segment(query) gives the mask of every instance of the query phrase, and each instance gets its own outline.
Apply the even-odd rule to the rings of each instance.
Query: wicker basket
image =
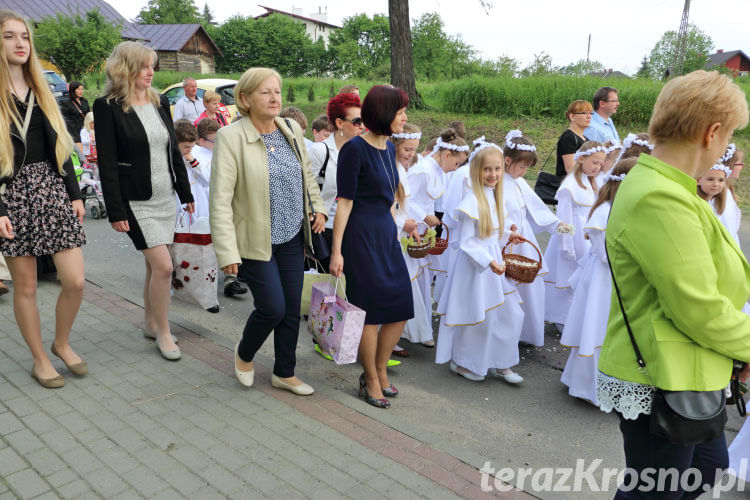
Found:
[[[422,258],[428,255],[430,248],[430,243],[423,234],[421,238],[422,243],[416,243],[407,245],[407,253],[410,257],[415,258]]]
[[[541,268],[542,256],[538,247],[529,241],[524,239],[523,241],[531,245],[536,250],[539,257],[538,261],[519,254],[506,253],[506,249],[511,245],[510,241],[502,250],[502,257],[505,263],[505,274],[510,278],[522,283],[530,283],[534,281]]]
[[[449,230],[446,225],[441,223],[445,230],[446,238],[438,237],[435,238],[435,244],[433,247],[429,248],[428,253],[432,255],[440,255],[447,249],[449,241]]]

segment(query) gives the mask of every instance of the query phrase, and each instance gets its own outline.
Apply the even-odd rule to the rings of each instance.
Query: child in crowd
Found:
[[[735,144],[731,143],[722,157],[718,162],[724,165],[729,173],[726,183],[727,192],[725,196],[724,211],[719,213],[717,203],[712,203],[712,206],[722,224],[726,227],[730,234],[739,245],[739,232],[741,221],[741,212],[736,201],[736,196],[733,185],[733,181],[739,177],[739,173],[744,165],[744,156],[743,152],[737,149]]]
[[[358,96],[360,96],[359,87],[353,84],[348,84],[341,87],[341,88],[338,93],[339,94],[354,94]]]
[[[426,143],[424,149],[419,153],[419,157],[416,158],[416,162],[420,161],[421,159],[430,155],[433,151],[437,142],[438,137],[433,137]]]
[[[605,178],[605,174],[609,173],[621,155],[623,148],[621,144],[616,140],[608,140],[603,143],[603,145],[606,149],[606,156],[602,164],[600,172],[597,178],[598,187],[601,187],[606,182]]]
[[[583,399],[599,407],[596,388],[596,379],[599,354],[605,337],[610,308],[611,292],[611,279],[605,247],[606,226],[612,203],[621,182],[637,161],[637,157],[618,161],[611,173],[603,174],[605,181],[592,208],[587,222],[582,229],[590,243],[590,252],[580,260],[582,267],[571,279],[574,285],[575,290],[560,342],[563,346],[570,347],[571,351],[561,378],[562,383],[569,387],[569,395]]]
[[[466,130],[464,122],[459,120],[456,120],[451,122],[447,127],[455,130],[457,135],[462,139],[466,140]]]
[[[207,90],[203,96],[203,101],[205,109],[192,124],[196,126],[202,119],[209,118],[215,121],[221,126],[227,126],[230,122],[230,117],[227,108],[222,105],[220,95],[213,91]]]
[[[175,133],[177,138],[178,146],[185,162],[189,181],[192,194],[195,201],[194,217],[208,217],[208,184],[200,180],[205,178],[206,180],[210,178],[210,173],[204,175],[197,175],[197,172],[201,172],[202,168],[198,159],[193,156],[192,152],[198,137],[196,129],[190,121],[186,119],[180,119],[175,122]],[[178,213],[178,218],[182,217],[182,213]]]
[[[623,141],[622,144],[622,153],[619,159],[624,159],[633,157],[637,158],[641,153],[645,153],[649,154],[655,147],[649,142],[649,135],[646,133],[638,133],[640,134],[629,133]]]
[[[211,171],[213,150],[217,133],[221,126],[214,120],[205,118],[198,123],[196,130],[197,134],[197,139],[196,144],[191,151],[194,158],[200,163],[195,167],[188,169],[188,175],[191,176],[191,188],[193,177],[198,185],[204,189],[207,197],[209,188]],[[236,273],[225,273],[224,278],[224,295],[228,297],[247,293],[248,289],[242,285],[239,281]],[[208,207],[206,207],[206,216],[208,216]],[[198,213],[198,207],[196,207],[196,213]]]
[[[312,123],[312,134],[314,139],[313,142],[321,142],[328,138],[334,130],[327,116],[324,114],[316,118]]]
[[[520,299],[511,281],[504,275],[505,265],[501,254],[502,248],[509,239],[519,242],[520,236],[505,229],[503,206],[503,181],[504,161],[501,149],[495,144],[483,142],[475,148],[470,159],[470,175],[471,191],[462,201],[452,215],[459,222],[458,238],[460,242],[460,250],[453,272],[449,275],[444,294],[438,305],[438,312],[441,316],[436,355],[436,363],[450,362],[451,371],[473,381],[483,381],[488,371],[512,384],[522,383],[523,378],[509,368],[519,363],[518,345],[524,314],[519,303]]]
[[[538,196],[522,176],[537,162],[536,147],[518,130],[513,130],[506,135],[503,152],[505,168],[503,183],[503,195],[507,219],[517,225],[516,231],[530,243],[516,246],[512,252],[537,260],[539,257],[532,245],[539,247],[535,234],[544,230],[552,234],[560,225],[565,226]],[[533,283],[518,283],[516,287],[523,302],[524,320],[520,341],[531,345],[544,346],[545,285],[542,276],[548,273],[546,261],[542,260],[542,268]]]
[[[601,143],[594,141],[586,141],[574,155],[574,169],[562,182],[555,197],[558,201],[557,212],[558,218],[567,222],[573,226],[559,228],[551,238],[543,258],[551,270],[545,280],[546,291],[545,302],[545,320],[556,324],[561,332],[573,295],[569,279],[578,268],[577,261],[588,254],[590,244],[581,230],[585,225],[591,208],[596,200],[598,189],[595,179],[606,156],[606,150]]]
[[[408,207],[411,195],[406,169],[417,150],[421,136],[421,131],[416,125],[409,123],[404,123],[403,132],[391,135],[390,139],[395,147],[396,159],[400,182],[396,195],[396,205],[395,218],[400,238],[408,238],[413,231],[418,228],[418,223],[409,213]],[[418,278],[428,269],[420,267],[418,261],[408,256],[404,248],[404,256],[411,283],[414,306],[414,317],[407,322],[401,337],[413,343],[421,343],[433,340],[431,318],[431,311],[426,310]],[[394,348],[393,355],[405,357],[409,356],[409,352],[397,344]]]
[[[731,173],[731,169],[720,161],[713,166],[697,180],[697,192],[700,197],[709,202],[716,215],[720,220],[725,211],[727,203],[727,180]]]
[[[410,185],[411,193],[409,204],[410,215],[418,222],[423,222],[431,228],[441,224],[440,220],[435,214],[435,202],[444,194],[446,186],[446,173],[454,170],[465,161],[469,148],[465,141],[456,134],[455,130],[449,128],[443,131],[439,136],[432,154],[424,158],[408,171],[408,181]],[[439,256],[429,256],[419,259],[419,266],[426,270],[420,278],[420,286],[426,310],[432,312],[432,296],[431,285],[435,273],[446,271],[440,264]],[[429,347],[434,347],[434,339],[422,343]]]
[[[83,127],[80,133],[80,139],[83,149],[82,154],[83,152],[85,160],[92,170],[92,180],[97,181],[100,179],[97,161],[98,160],[97,155],[95,134],[94,125],[94,117],[93,112],[90,112],[85,115]],[[101,191],[100,187],[97,183],[97,191]]]
[[[300,126],[304,135],[308,126],[308,121],[306,117],[302,111],[298,108],[293,106],[287,106],[280,111],[279,116],[281,118],[288,118],[296,121]],[[305,137],[304,138],[305,145],[309,152],[312,146],[316,143],[312,141]]]

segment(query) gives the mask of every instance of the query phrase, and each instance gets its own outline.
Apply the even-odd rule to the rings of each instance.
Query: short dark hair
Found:
[[[595,111],[599,109],[600,101],[607,101],[611,92],[618,93],[617,89],[613,87],[605,86],[597,90],[593,97],[593,107]]]
[[[330,132],[334,132],[335,130],[333,126],[326,115],[324,114],[317,117],[312,123],[311,128],[315,131],[319,132],[325,130]]]
[[[402,89],[389,85],[376,85],[371,88],[367,94],[362,104],[362,120],[367,129],[378,135],[390,136],[392,134],[391,125],[399,109],[407,107],[409,102],[408,95]]]
[[[179,119],[174,124],[176,136],[178,143],[191,142],[196,142],[198,135],[195,126],[187,119]]]
[[[208,134],[212,133],[216,133],[221,127],[218,122],[211,118],[205,118],[198,122],[196,129],[198,138],[207,139]]]

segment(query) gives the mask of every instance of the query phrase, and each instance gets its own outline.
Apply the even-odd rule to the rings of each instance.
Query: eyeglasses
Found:
[[[572,114],[578,115],[582,115],[593,116],[593,112],[576,112]]]
[[[215,143],[215,139],[213,140],[203,137],[201,138],[206,141],[211,143]]]
[[[732,165],[736,167],[737,166],[744,167],[744,162],[739,162]]]
[[[344,118],[343,119],[344,121],[348,121],[353,124],[352,125],[356,126],[360,126],[362,125],[362,121],[361,117],[356,117],[352,119]]]
[[[605,102],[619,103],[619,99],[615,99],[613,100],[606,100]]]

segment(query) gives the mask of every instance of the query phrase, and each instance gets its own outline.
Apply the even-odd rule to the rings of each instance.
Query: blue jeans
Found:
[[[300,318],[300,307],[304,276],[303,234],[301,230],[293,239],[285,243],[272,246],[271,259],[266,261],[243,259],[239,269],[239,274],[246,282],[253,296],[255,308],[247,320],[239,346],[238,353],[241,359],[248,362],[252,360],[271,332],[274,331],[274,344],[275,360],[273,373],[279,377],[286,378],[294,376],[296,361],[296,349],[298,338]]]
[[[704,492],[704,485],[713,486],[721,477],[721,473],[716,474],[717,469],[722,471],[728,467],[728,452],[724,433],[710,442],[693,445],[676,445],[649,432],[650,416],[641,414],[636,420],[626,420],[617,412],[620,422],[620,429],[623,436],[626,466],[638,473],[641,479],[643,470],[651,467],[657,471],[650,478],[658,481],[658,471],[673,468],[679,473],[674,489],[671,476],[665,475],[662,491],[641,491],[637,490],[645,484],[640,480],[637,487],[627,492],[618,490],[614,498],[618,500],[623,499],[655,499],[684,500],[696,498]],[[680,484],[680,477],[691,477],[682,473],[691,467],[701,473],[701,482],[686,478],[684,484],[691,485],[697,483],[697,488],[686,491]],[[626,477],[625,484],[632,484],[633,479]]]

